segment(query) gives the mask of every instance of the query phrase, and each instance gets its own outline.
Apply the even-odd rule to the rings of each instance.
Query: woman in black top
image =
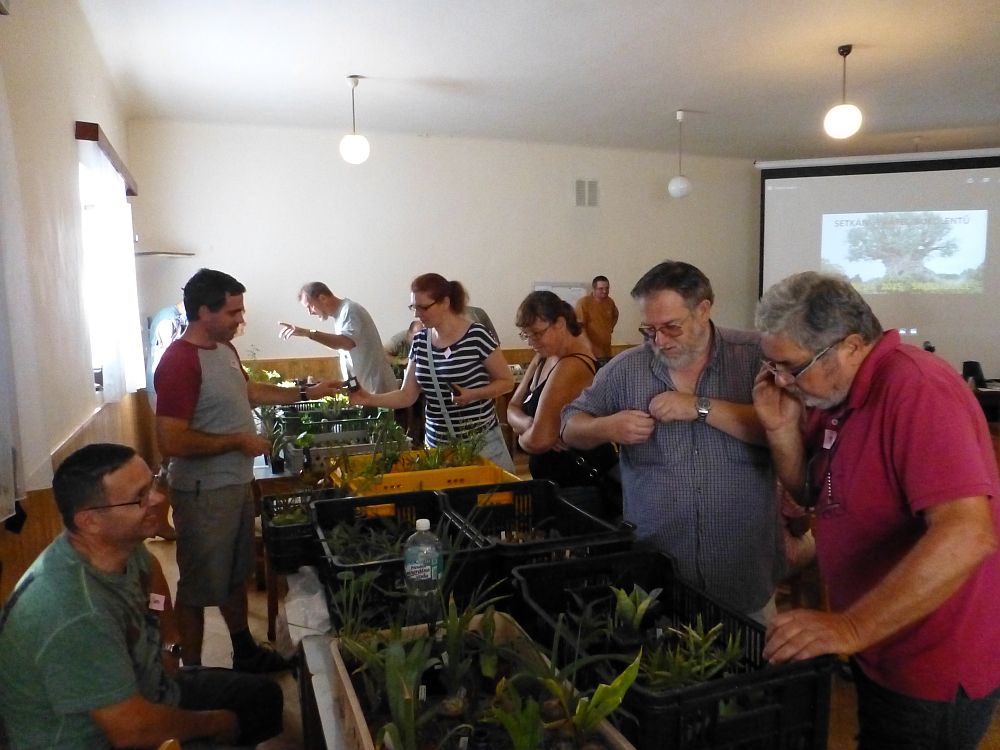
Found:
[[[586,451],[569,449],[560,438],[560,414],[564,406],[577,397],[592,381],[597,368],[596,361],[584,340],[572,306],[550,291],[530,293],[519,306],[515,323],[521,330],[520,335],[536,353],[509,403],[507,412],[508,422],[517,435],[520,447],[530,455],[529,468],[533,479],[550,479],[564,487],[594,484],[617,460],[616,452],[610,444]]]

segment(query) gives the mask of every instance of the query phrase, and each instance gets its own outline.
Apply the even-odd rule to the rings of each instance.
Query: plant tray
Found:
[[[774,666],[763,660],[764,628],[675,577],[670,557],[654,552],[635,551],[598,557],[524,566],[514,570],[515,583],[534,618],[523,620],[530,635],[544,643],[552,643],[558,612],[580,611],[570,603],[574,597],[592,603],[604,597],[612,608],[609,586],[630,589],[635,583],[647,591],[661,586],[658,614],[668,616],[672,627],[695,622],[699,614],[706,628],[722,622],[724,638],[739,636],[745,656],[728,675],[694,686],[658,690],[636,683],[626,695],[622,706],[630,718],[623,724],[625,733],[640,750],[678,749],[753,750],[768,748],[826,749],[833,656]],[[590,681],[602,679],[610,667],[599,665]]]
[[[344,741],[343,746],[357,750],[375,750],[373,731],[369,728],[365,714],[351,678],[351,674],[341,654],[339,639],[333,639],[330,646],[333,665],[331,690],[335,715]],[[497,613],[494,619],[495,625],[494,641],[520,651],[527,648],[527,636],[512,617],[503,613]],[[597,730],[610,750],[636,750],[608,721],[603,721]],[[403,628],[403,639],[410,639],[428,632],[425,625]],[[470,629],[478,632],[482,616],[473,617]]]
[[[481,459],[481,464],[468,466],[418,471],[402,471],[383,474],[380,480],[370,483],[360,479],[353,479],[348,482],[348,490],[351,495],[366,496],[425,490],[442,490],[460,486],[472,486],[519,481],[517,476],[505,471],[494,463]],[[371,461],[371,455],[350,456],[351,471],[359,471]],[[403,453],[403,461],[411,460],[420,455],[420,451],[408,451]],[[334,477],[335,482],[341,477]]]
[[[315,500],[336,498],[342,496],[342,492],[334,488],[310,492],[290,493],[263,497],[261,508],[262,533],[265,549],[275,572],[284,574],[296,572],[300,566],[314,563],[319,553],[310,513],[310,506]],[[303,520],[292,523],[275,523],[275,518],[278,514],[291,511],[303,513]]]
[[[313,460],[321,460],[338,457],[342,454],[351,455],[371,455],[377,446],[370,442],[371,434],[368,430],[345,433],[329,433],[313,435],[314,443],[327,442],[331,444],[311,447],[310,453]],[[286,460],[286,470],[290,473],[296,473],[302,469],[304,458],[304,450],[295,447],[290,438],[285,442],[282,450]],[[406,438],[408,445],[410,438]]]
[[[530,480],[469,487],[453,487],[445,491],[447,507],[472,529],[496,544],[499,561],[495,574],[503,578],[509,577],[514,566],[626,550],[632,547],[634,526],[616,525],[596,518],[559,497],[557,485],[548,480]]]
[[[321,401],[303,401],[281,407],[278,418],[283,432],[287,437],[293,438],[303,432],[320,436],[348,432],[370,432],[376,422],[387,414],[392,415],[392,410],[375,407],[332,407]],[[303,424],[303,417],[308,417],[310,422]]]
[[[336,526],[346,524],[381,531],[395,531],[403,541],[414,532],[417,518],[427,518],[445,547],[444,559],[445,573],[442,589],[446,595],[453,592],[462,605],[493,567],[495,547],[444,511],[442,495],[434,491],[419,491],[374,497],[357,497],[315,502],[311,508],[323,561],[321,573],[325,578],[329,596],[335,597],[341,586],[340,574],[350,573],[359,576],[370,571],[377,571],[371,606],[381,612],[386,624],[401,613],[405,600],[405,582],[403,569],[402,548],[380,559],[364,562],[347,559],[340,554],[342,550],[333,549],[328,539],[329,532]],[[338,628],[340,623],[331,601],[331,617]]]

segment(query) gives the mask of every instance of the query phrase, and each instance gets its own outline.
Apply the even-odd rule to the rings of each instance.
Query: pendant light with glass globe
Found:
[[[837,139],[843,139],[853,136],[860,129],[862,122],[862,114],[859,108],[852,104],[848,104],[846,98],[846,58],[852,51],[854,45],[846,44],[838,47],[838,53],[843,59],[842,86],[842,103],[831,108],[827,113],[824,119],[824,130],[831,137]]]
[[[691,182],[683,173],[682,165],[683,147],[683,126],[685,110],[676,110],[676,118],[678,125],[679,138],[678,159],[678,174],[671,179],[668,184],[668,191],[671,196],[675,198],[681,198],[686,196],[691,192],[692,186]]]
[[[341,139],[339,147],[340,153],[343,159],[350,164],[358,165],[364,163],[370,156],[370,145],[366,137],[356,133],[355,106],[355,91],[362,76],[358,75],[350,75],[346,78],[351,88],[352,110],[352,132]]]

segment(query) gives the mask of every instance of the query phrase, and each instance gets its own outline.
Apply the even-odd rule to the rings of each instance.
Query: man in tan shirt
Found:
[[[594,355],[600,364],[607,362],[612,356],[612,333],[620,314],[614,302],[609,296],[610,284],[606,276],[598,275],[592,280],[592,293],[582,297],[577,301],[575,308],[576,315],[590,342]]]

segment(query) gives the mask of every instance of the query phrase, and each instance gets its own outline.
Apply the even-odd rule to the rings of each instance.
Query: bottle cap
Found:
[[[424,518],[416,519],[416,523],[415,527],[417,531],[428,531],[430,527],[429,519]]]

